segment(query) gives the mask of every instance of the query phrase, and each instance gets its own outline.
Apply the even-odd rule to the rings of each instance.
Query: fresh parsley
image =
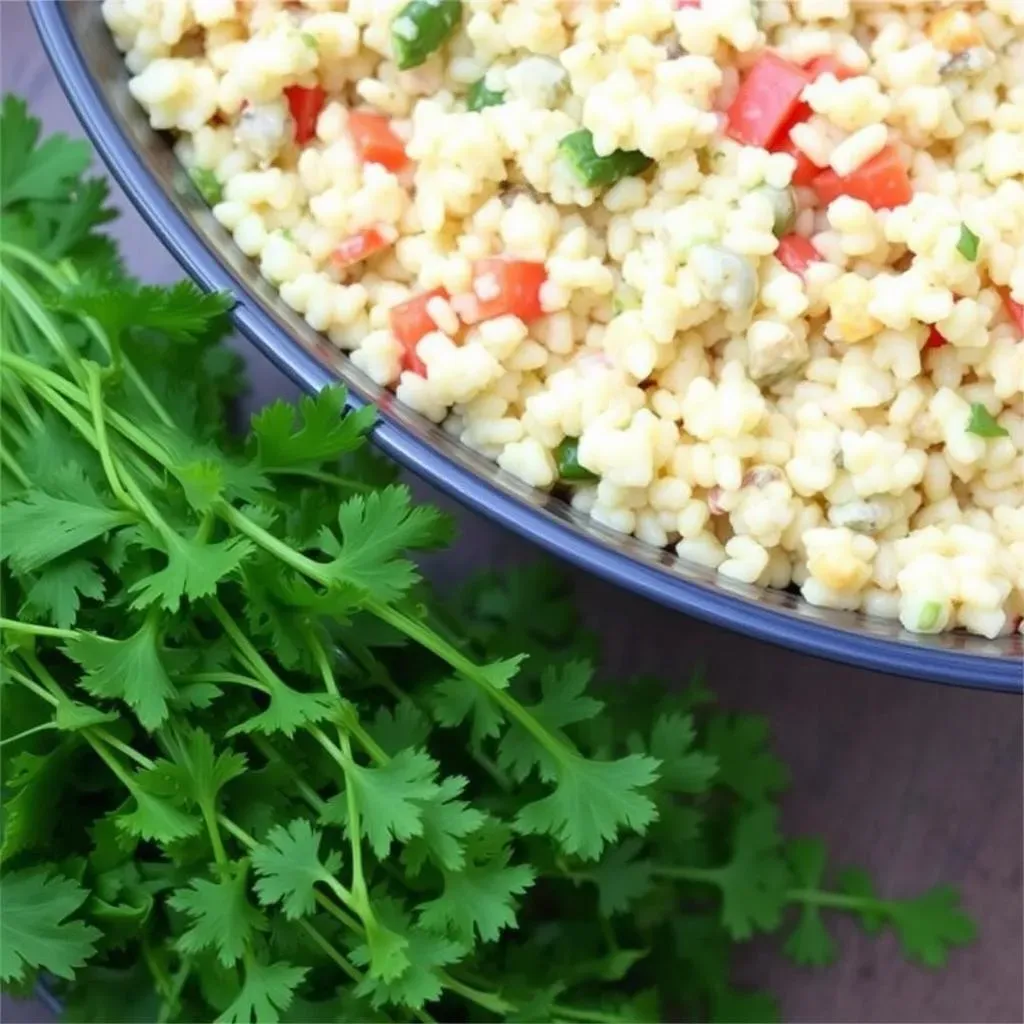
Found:
[[[966,428],[968,432],[984,438],[992,438],[1008,436],[1008,430],[1000,425],[983,403],[972,403],[969,420]]]
[[[962,224],[960,237],[957,246],[958,252],[967,260],[971,262],[976,262],[978,257],[980,243],[980,239],[966,224]]]
[[[444,599],[432,593],[408,553],[448,543],[451,523],[437,510],[418,505],[365,443],[373,411],[347,412],[343,389],[262,410],[241,441],[226,428],[225,403],[238,389],[237,367],[221,343],[229,301],[185,285],[155,289],[127,278],[112,244],[94,230],[108,218],[80,144],[40,135],[20,100],[6,99],[0,124],[3,237],[0,241],[3,531],[0,552],[4,833],[0,874],[0,979],[17,992],[45,976],[76,1021],[553,1020],[606,1023],[663,1019],[770,1020],[778,1015],[771,997],[730,984],[731,950],[756,933],[779,934],[785,952],[800,964],[825,965],[839,954],[828,919],[845,912],[871,932],[890,927],[909,959],[937,967],[975,932],[952,890],[940,886],[906,901],[883,898],[863,871],[834,872],[819,841],[783,839],[777,801],[788,780],[762,719],[718,711],[704,682],[594,680],[595,639],[580,628],[565,587],[542,568],[479,577]]]

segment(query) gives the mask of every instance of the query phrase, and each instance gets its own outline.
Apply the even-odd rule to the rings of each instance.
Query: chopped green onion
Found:
[[[611,186],[623,178],[641,174],[653,165],[654,161],[640,151],[617,150],[606,156],[599,156],[594,149],[593,133],[586,129],[582,129],[563,138],[558,149],[568,160],[575,174],[583,184],[589,187]]]
[[[481,79],[471,86],[467,96],[467,109],[472,112],[478,112],[486,108],[503,104],[505,97],[504,91],[491,89],[486,85],[486,77]]]
[[[918,614],[917,625],[917,629],[923,632],[933,631],[938,624],[943,611],[943,606],[941,602],[935,601],[926,601],[921,606]]]
[[[764,196],[770,203],[774,213],[773,232],[778,239],[792,232],[796,222],[796,197],[792,188],[779,189],[765,184],[754,191]]]
[[[452,36],[462,20],[463,10],[463,0],[411,0],[398,13],[391,23],[391,39],[396,61],[400,70],[407,70],[420,66]]]
[[[302,32],[301,35],[302,40],[310,49],[318,50],[318,42],[315,36],[308,32]]]
[[[977,260],[979,249],[980,239],[966,224],[962,224],[960,237],[957,248],[962,256],[969,261],[974,262]]]
[[[189,177],[204,200],[208,205],[213,206],[221,202],[223,195],[222,187],[212,170],[206,168],[194,167],[189,172]]]
[[[641,298],[638,292],[633,288],[627,285],[624,285],[616,291],[613,297],[613,312],[616,317],[629,310],[635,310],[641,308]]]
[[[1009,432],[999,424],[984,405],[980,403],[972,403],[971,408],[971,414],[966,430],[980,437],[989,438],[1008,436]]]
[[[592,481],[597,479],[596,475],[581,465],[579,461],[579,441],[575,438],[567,437],[557,448],[555,453],[560,479],[567,481]]]

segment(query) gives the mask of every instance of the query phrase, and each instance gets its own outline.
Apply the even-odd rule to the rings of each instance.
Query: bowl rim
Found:
[[[999,653],[987,655],[874,636],[790,614],[757,601],[710,588],[634,558],[505,491],[382,415],[373,430],[373,442],[405,467],[460,502],[567,562],[639,595],[703,621],[802,653],[877,671],[951,685],[1015,693],[1024,691],[1024,659]],[[281,326],[228,268],[168,196],[133,145],[89,68],[60,0],[36,0],[29,7],[44,49],[71,105],[100,156],[126,195],[185,271],[207,289],[228,290],[239,299],[231,315],[237,329],[301,388],[311,393],[337,381],[334,375]],[[351,405],[362,405],[364,401],[350,392]]]

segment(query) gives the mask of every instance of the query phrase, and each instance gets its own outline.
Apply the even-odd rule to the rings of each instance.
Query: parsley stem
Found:
[[[439,969],[437,973],[445,987],[455,994],[497,1015],[504,1015],[514,1010],[514,1006],[497,995],[475,989],[458,981],[445,971]]]
[[[48,721],[22,731],[12,736],[6,736],[0,739],[0,748],[27,738],[35,734],[45,731],[53,730],[57,728],[56,723],[52,721]]]
[[[657,867],[653,873],[656,877],[660,877],[668,880],[685,881],[718,885],[721,879],[721,870],[716,868],[680,867]]]
[[[6,288],[14,301],[35,325],[38,331],[53,348],[65,364],[71,377],[77,380],[81,361],[71,349],[54,319],[48,314],[30,286],[17,274],[8,267],[0,266],[0,287]]]
[[[189,683],[209,683],[213,684],[220,683],[243,686],[264,693],[268,692],[265,684],[248,676],[229,672],[208,672],[190,674],[183,677],[183,681]]]
[[[9,451],[6,446],[0,445],[0,460],[11,474],[17,479],[21,486],[27,489],[31,486],[31,482],[14,457]]]
[[[840,910],[845,910],[861,912],[867,910],[887,911],[890,902],[883,899],[840,893],[809,889],[796,889],[787,891],[787,901]]]
[[[491,683],[479,666],[433,630],[403,612],[374,600],[369,600],[365,607],[375,615],[439,657],[457,671],[478,685],[504,710],[557,760],[564,763],[577,756],[577,752],[564,741],[555,736],[548,730],[517,700]]]
[[[114,495],[124,506],[133,511],[140,510],[124,488],[114,464],[106,431],[106,424],[103,406],[102,386],[98,368],[93,364],[86,364],[86,389],[93,415],[93,423],[97,441],[96,447],[108,482]]]
[[[3,383],[24,421],[26,426],[37,432],[43,427],[43,421],[32,405],[24,389],[18,379],[9,375],[4,378]],[[15,429],[13,424],[5,420],[5,426],[15,437]],[[27,442],[27,436],[23,435],[19,442],[23,447]]]
[[[54,628],[0,617],[0,630],[9,630],[13,632],[56,639],[76,639],[79,635],[76,631]]]
[[[354,479],[331,473],[305,469],[285,468],[275,468],[264,471],[271,476],[293,476],[309,479],[347,489],[364,494],[372,494],[376,490],[373,485],[360,482]]]
[[[55,707],[59,706],[60,700],[38,683],[9,665],[5,665],[7,677],[17,682],[34,693],[48,703]]]
[[[363,980],[363,974],[356,968],[306,920],[300,919],[298,923],[313,941],[350,979],[358,984]]]
[[[299,773],[291,763],[279,754],[267,740],[260,736],[250,734],[247,739],[263,754],[267,761],[276,763],[287,773],[297,790],[310,807],[317,813],[318,817],[322,816],[326,803],[313,788],[306,783]]]

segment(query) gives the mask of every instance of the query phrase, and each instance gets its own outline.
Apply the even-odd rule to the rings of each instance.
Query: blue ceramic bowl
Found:
[[[527,487],[399,403],[344,358],[289,309],[214,219],[177,163],[168,138],[154,131],[127,92],[127,72],[102,20],[99,3],[36,0],[30,5],[40,36],[69,99],[114,177],[186,270],[204,288],[229,290],[239,299],[233,315],[238,329],[303,388],[313,391],[340,379],[348,386],[353,404],[376,403],[382,412],[373,437],[381,449],[426,480],[563,559],[644,596],[705,621],[816,656],[936,682],[1018,692],[1024,687],[1024,646],[1020,634],[991,641],[961,633],[925,637],[908,634],[896,623],[855,614],[814,608],[795,595],[735,583],[701,567],[681,562],[673,555],[601,528],[557,498]]]

